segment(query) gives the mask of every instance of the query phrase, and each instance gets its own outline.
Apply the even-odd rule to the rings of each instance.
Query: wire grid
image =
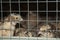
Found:
[[[28,13],[28,20],[24,20],[24,21],[28,21],[28,28],[29,28],[29,21],[37,21],[37,28],[38,28],[38,22],[45,22],[47,24],[50,22],[52,23],[52,22],[56,22],[56,26],[57,26],[57,22],[60,22],[58,19],[58,12],[60,12],[58,9],[58,0],[55,1],[48,1],[48,0],[45,1],[38,1],[38,0],[35,1],[29,1],[29,0],[26,1],[20,1],[20,0],[17,1],[11,1],[11,0],[8,1],[3,1],[1,0],[0,4],[1,3],[1,15],[3,15],[2,13],[4,12],[9,12],[12,13],[12,12],[18,12],[20,14],[21,12],[27,12]],[[30,15],[29,16],[30,8],[29,8],[30,7],[29,3],[34,3],[35,4],[36,3],[37,5],[36,6],[37,6],[36,10],[32,10],[32,12],[37,12],[37,20],[29,20],[29,17]],[[56,3],[56,10],[52,10],[52,11],[48,9],[48,4],[49,2],[53,2],[54,3],[55,2]],[[48,17],[49,15],[48,15],[49,12],[52,12],[52,13],[55,12],[56,13],[56,20],[50,20],[49,22]],[[38,17],[39,14],[38,14],[39,12],[46,12],[46,20],[38,20],[40,18]],[[7,3],[8,4],[9,3],[9,6],[10,6],[10,11],[7,10],[4,10],[4,11],[2,10],[2,5],[3,3]],[[19,10],[12,10],[11,6],[13,3],[18,3],[19,6],[19,8],[18,8]],[[39,10],[39,3],[46,3],[45,7],[46,6],[46,9],[45,10]],[[21,11],[21,3],[24,3],[25,4],[26,3],[28,7],[27,10],[23,10]],[[56,30],[54,30],[54,31],[60,31],[60,30],[57,30],[57,27]],[[3,18],[3,16],[0,17]],[[37,40],[38,40],[38,37],[37,37]],[[30,39],[28,38],[28,40]],[[50,30],[53,31],[53,30]],[[19,26],[20,27],[20,25]],[[28,30],[29,31],[29,29]],[[59,2],[60,2],[60,1]],[[37,29],[38,30],[38,29]],[[48,30],[49,31],[49,30]],[[3,32],[2,32],[3,33]],[[19,37],[20,38],[20,37]],[[20,39],[19,40],[20,40]]]

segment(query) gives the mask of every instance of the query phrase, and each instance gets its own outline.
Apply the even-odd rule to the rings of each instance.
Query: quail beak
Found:
[[[22,17],[20,20],[21,21],[23,21]]]

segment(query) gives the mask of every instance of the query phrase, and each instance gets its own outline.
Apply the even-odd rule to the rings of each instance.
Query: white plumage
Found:
[[[13,35],[15,28],[16,23],[18,23],[23,20],[21,16],[17,14],[11,14],[6,18],[4,19],[4,23],[1,22],[0,25],[0,36],[13,36]]]

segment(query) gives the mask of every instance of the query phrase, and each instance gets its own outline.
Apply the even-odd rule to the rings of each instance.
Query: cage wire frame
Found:
[[[2,0],[0,1],[1,5],[0,4],[1,8],[1,19],[2,17],[1,21],[3,18],[2,14],[3,15],[2,13],[5,12],[10,12],[11,15],[11,12],[19,12],[20,15],[20,12],[28,12],[28,20],[24,20],[24,21],[28,21],[28,29],[29,27],[29,21],[36,21],[34,20],[29,20],[29,10],[30,12],[29,7],[29,3],[36,3],[37,5],[37,10],[35,11],[32,12],[37,12],[37,28],[38,28],[38,23],[39,21],[46,22],[47,25],[48,23],[49,22],[56,22],[56,26],[57,26],[57,22],[59,22],[60,22],[60,21],[58,21],[58,13],[59,11],[60,12],[59,10],[58,12],[58,1],[59,3],[60,1],[56,0],[57,1],[47,1],[49,0],[43,1],[37,1],[39,0],[35,1],[28,1],[30,0],[25,1],[21,1],[19,0],[14,2],[14,1],[9,0],[9,2],[5,1],[2,2]],[[0,37],[0,40],[60,40],[59,38],[46,38],[34,37],[19,37],[21,36],[17,37],[12,36],[14,37],[2,37],[4,36]],[[52,21],[48,21],[48,12],[56,12],[56,21]],[[56,4],[56,11],[48,11],[48,3],[50,2],[55,2]],[[46,20],[45,21],[43,20],[38,20],[38,12],[46,12]],[[46,4],[46,11],[39,11],[38,8],[39,10],[38,6],[38,3],[42,3],[45,2]],[[12,11],[11,8],[11,3],[18,3],[19,7],[19,11]],[[20,8],[20,3],[27,3],[28,7],[28,11],[21,11]],[[3,11],[2,8],[2,3],[9,3],[10,9],[10,11]],[[56,30],[57,31],[59,31],[60,31],[60,30],[57,30],[57,27]],[[19,26],[20,28],[20,25]],[[29,32],[29,29],[28,30]],[[3,33],[3,32],[2,31],[2,33]],[[38,29],[37,29],[37,30],[38,30]]]

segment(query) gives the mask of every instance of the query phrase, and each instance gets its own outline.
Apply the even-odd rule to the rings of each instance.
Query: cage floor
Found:
[[[9,37],[11,38],[7,37],[5,37],[1,38],[0,36],[0,40],[60,40],[60,38],[46,38],[34,37]]]

